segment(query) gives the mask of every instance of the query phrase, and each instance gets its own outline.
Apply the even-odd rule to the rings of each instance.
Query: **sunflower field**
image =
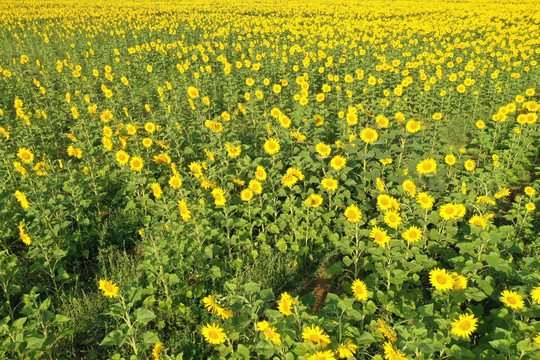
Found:
[[[278,360],[392,359],[540,359],[540,125],[540,7],[537,0],[389,1],[372,0],[254,1],[92,0],[2,0],[0,8],[0,359],[268,359]]]

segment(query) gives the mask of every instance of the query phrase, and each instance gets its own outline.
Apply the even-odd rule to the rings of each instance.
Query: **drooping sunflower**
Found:
[[[432,286],[439,290],[445,291],[452,290],[454,286],[454,281],[451,275],[444,269],[434,268],[436,269],[431,270],[429,276],[430,282]]]
[[[273,138],[271,138],[265,141],[264,148],[265,152],[269,154],[269,155],[273,155],[279,152],[280,150],[280,146],[279,141]]]
[[[359,208],[355,205],[351,205],[346,208],[346,209],[344,213],[348,221],[354,223],[358,223],[362,218],[362,214]]]
[[[419,163],[418,164],[416,169],[419,174],[427,174],[436,173],[437,165],[436,161],[432,158],[431,158],[423,160]]]
[[[161,197],[163,193],[162,189],[159,183],[154,183],[151,185],[154,196],[157,199],[161,198]]]
[[[338,180],[334,180],[336,179],[330,177],[328,178],[327,179],[326,177],[321,180],[321,184],[325,190],[329,191],[333,191],[337,190],[338,186]]]
[[[360,301],[366,301],[368,298],[368,292],[367,287],[364,281],[357,279],[351,284],[351,289],[356,299]]]
[[[99,289],[103,291],[103,295],[106,296],[113,298],[118,296],[119,289],[117,285],[117,284],[110,282],[112,281],[104,280],[99,280]]]
[[[378,318],[380,319],[377,319],[377,322],[379,326],[379,330],[383,336],[387,338],[392,343],[393,343],[398,340],[397,339],[388,328],[386,322],[382,319]]]
[[[165,348],[162,343],[159,343],[159,342],[155,344],[152,350],[152,354],[154,358],[154,360],[160,360],[160,354],[161,352],[165,352]]]
[[[330,337],[324,331],[324,330],[315,325],[310,325],[312,326],[305,327],[302,333],[302,335],[304,342],[319,345],[324,349],[330,342]]]
[[[465,276],[457,274],[458,273],[453,272],[451,275],[454,281],[454,284],[453,289],[456,290],[462,290],[466,289],[468,284],[468,280]]]
[[[374,227],[373,227],[370,233],[370,238],[373,238],[375,243],[385,248],[385,245],[390,242],[391,238],[387,235],[387,231],[385,231],[376,226]]]
[[[515,310],[523,309],[524,305],[523,297],[519,294],[517,292],[505,290],[501,293],[500,300],[507,306]]]
[[[191,212],[189,209],[185,200],[181,199],[182,200],[179,200],[177,204],[179,208],[180,214],[183,220],[187,222],[188,221],[191,219]]]
[[[24,209],[25,209],[29,208],[30,204],[29,200],[28,200],[26,195],[22,192],[16,189],[15,196],[17,200],[23,208]]]
[[[23,224],[19,225],[19,232],[22,242],[29,246],[32,242],[31,237],[26,233],[23,225],[21,225]]]
[[[467,338],[477,329],[478,320],[471,314],[467,314],[463,315],[459,315],[458,319],[452,322],[452,334],[460,337]]]
[[[280,299],[278,302],[278,311],[285,316],[295,315],[294,314],[292,310],[293,310],[293,305],[298,302],[291,296],[291,295],[286,292],[283,292]]]
[[[415,226],[410,226],[406,231],[402,233],[402,237],[408,242],[410,243],[414,243],[418,241],[422,238],[422,230],[419,228]]]
[[[202,333],[205,338],[205,340],[211,344],[217,345],[222,343],[226,341],[227,337],[224,331],[224,329],[214,323],[210,324],[206,324],[202,329]]]
[[[337,355],[341,358],[353,358],[356,353],[358,346],[354,343],[352,339],[348,338],[347,338],[344,343],[340,344],[337,351]]]

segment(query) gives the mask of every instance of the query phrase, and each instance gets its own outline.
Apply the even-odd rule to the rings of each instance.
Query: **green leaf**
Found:
[[[340,275],[343,271],[342,265],[341,261],[337,261],[339,262],[335,262],[328,270],[328,274],[333,275]]]
[[[245,294],[252,294],[256,293],[260,291],[260,284],[253,282],[248,282],[250,283],[246,283],[243,287],[243,290]]]
[[[111,346],[113,345],[118,346],[122,346],[125,340],[125,336],[123,332],[119,330],[114,330],[107,335],[100,344],[100,346]]]
[[[141,324],[145,325],[156,317],[156,315],[151,311],[147,309],[143,308],[139,308],[134,311],[134,314],[136,317],[137,322],[141,323]]]
[[[149,331],[145,331],[141,336],[143,342],[147,344],[155,344],[159,342],[159,338],[155,332]]]

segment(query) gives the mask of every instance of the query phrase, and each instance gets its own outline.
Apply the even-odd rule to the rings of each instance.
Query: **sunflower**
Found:
[[[431,270],[429,278],[432,285],[434,287],[438,290],[446,291],[448,290],[452,290],[454,286],[454,281],[451,275],[444,269],[434,268],[436,269]]]
[[[24,243],[29,246],[32,242],[31,237],[25,232],[24,227],[23,225],[19,225],[19,234],[23,243]]]
[[[253,194],[254,195],[252,190],[248,188],[249,189],[246,189],[242,190],[241,195],[241,200],[246,202],[251,200],[253,198]]]
[[[533,203],[527,203],[525,206],[526,210],[530,212],[534,211],[536,208],[535,204]]]
[[[319,351],[313,354],[306,359],[307,360],[335,360],[335,354],[333,351],[329,350],[325,351]]]
[[[241,146],[233,146],[229,143],[226,143],[225,146],[226,149],[229,157],[234,158],[240,156],[241,152]]]
[[[144,138],[142,141],[143,146],[147,148],[148,148],[153,144],[153,140],[149,138]]]
[[[23,208],[24,209],[25,209],[29,208],[30,204],[25,194],[22,192],[18,190],[15,192],[15,196],[17,200]]]
[[[452,166],[456,163],[456,159],[455,155],[451,154],[449,154],[445,156],[445,163],[451,166]]]
[[[457,210],[454,203],[449,203],[441,206],[439,213],[442,218],[446,220],[454,219],[457,213]]]
[[[415,133],[421,130],[422,129],[421,122],[412,120],[409,120],[406,125],[406,128],[407,132],[411,133]]]
[[[535,303],[540,304],[540,286],[536,286],[538,287],[533,288],[531,292],[531,296],[534,302],[537,302]]]
[[[256,169],[255,176],[257,180],[262,181],[266,180],[267,176],[267,174],[265,169],[263,166],[259,165]]]
[[[384,216],[384,220],[386,224],[390,227],[395,229],[402,223],[402,219],[400,215],[397,211],[387,211]]]
[[[345,343],[340,344],[337,351],[339,358],[353,358],[356,353],[358,346],[353,343],[352,339],[348,338],[347,338]]]
[[[99,280],[99,289],[103,290],[103,295],[106,296],[113,298],[118,296],[119,289],[117,285],[117,284],[111,282],[106,280]]]
[[[331,154],[331,147],[321,142],[316,145],[316,150],[321,156],[325,157]]]
[[[379,245],[385,248],[385,245],[390,242],[391,238],[387,235],[387,231],[384,231],[376,226],[372,228],[372,229],[369,236],[374,239],[374,242]]]
[[[282,179],[281,183],[285,186],[290,188],[295,185],[298,181],[298,178],[295,176],[291,174],[285,174]]]
[[[424,160],[419,163],[418,164],[416,169],[418,173],[423,174],[427,174],[436,173],[437,164],[433,158],[429,158],[429,159]]]
[[[351,289],[356,299],[360,301],[366,301],[368,298],[368,292],[367,287],[364,281],[357,279],[351,284]]]
[[[523,308],[524,306],[524,302],[522,296],[516,292],[506,290],[501,293],[500,300],[507,306],[515,310],[518,310]]]
[[[405,180],[402,184],[402,188],[409,193],[411,197],[415,197],[416,193],[416,186],[413,181],[414,180],[407,179],[409,180]]]
[[[156,130],[156,126],[155,124],[151,122],[147,122],[144,127],[144,128],[148,133],[152,133]]]
[[[124,165],[128,163],[130,157],[125,151],[121,150],[116,153],[116,161],[122,165]]]
[[[433,197],[425,192],[421,192],[423,193],[419,193],[417,197],[417,200],[421,207],[425,209],[431,209],[435,201]]]
[[[152,355],[154,356],[154,360],[160,360],[160,354],[161,352],[165,352],[165,348],[162,343],[159,343],[159,342],[155,344],[152,350]]]
[[[483,217],[479,215],[473,215],[469,220],[469,224],[475,225],[483,228],[484,230],[487,226],[488,219]]]
[[[225,205],[226,201],[224,194],[224,190],[220,188],[216,188],[212,190],[212,194],[214,198],[215,205],[220,206]]]
[[[390,340],[391,344],[392,343],[398,340],[397,339],[388,328],[385,321],[382,319],[377,319],[377,322],[379,326],[379,330],[383,336]]]
[[[279,152],[280,150],[280,146],[279,141],[273,138],[266,140],[264,147],[265,152],[269,154],[269,155],[273,155]]]
[[[422,233],[421,229],[415,226],[410,226],[406,231],[402,233],[402,237],[408,242],[410,243],[414,243],[418,241],[422,238]]]
[[[269,325],[268,321],[259,321],[256,326],[257,330],[258,330],[264,333],[265,337],[267,340],[271,340],[275,345],[280,345],[281,341],[280,334],[276,332],[276,328]]]
[[[180,214],[183,220],[187,222],[188,221],[191,219],[191,212],[189,209],[185,200],[181,199],[182,200],[179,200],[177,204],[179,208]]]
[[[250,190],[254,192],[253,193],[258,195],[262,193],[262,185],[260,181],[256,180],[250,180],[248,186]]]
[[[316,208],[322,204],[323,200],[323,198],[318,194],[312,194],[305,200],[305,204],[314,208]]]
[[[467,288],[468,283],[468,279],[464,276],[458,274],[454,272],[450,274],[451,275],[454,281],[453,289],[456,290],[463,290]]]
[[[143,160],[139,157],[132,157],[130,161],[130,168],[133,170],[137,171],[141,171],[143,167]]]
[[[525,187],[524,190],[525,194],[529,196],[533,196],[536,192],[537,191],[533,188],[529,186]]]
[[[325,334],[324,330],[315,325],[309,327],[305,327],[302,333],[303,338],[306,343],[319,344],[323,349],[330,343],[330,339],[329,335]]]
[[[20,148],[17,154],[18,157],[25,163],[32,163],[34,160],[34,154],[29,150],[25,148]]]
[[[169,155],[167,154],[159,154],[154,157],[154,162],[160,164],[169,164],[171,163],[171,159]]]
[[[217,345],[223,343],[227,338],[223,328],[213,323],[211,324],[206,324],[202,329],[202,333],[205,338],[205,340],[211,344]]]
[[[534,342],[538,345],[540,346],[540,334],[539,332],[535,338],[534,337]]]
[[[355,205],[351,205],[346,208],[344,214],[347,218],[348,221],[354,223],[358,223],[362,218],[362,214],[359,208]]]
[[[172,188],[176,189],[181,187],[183,183],[181,177],[176,175],[172,176],[171,176],[168,183]]]
[[[293,297],[286,292],[283,292],[280,299],[278,302],[278,311],[285,316],[287,316],[294,315],[293,311],[292,313],[293,305],[299,302],[294,299]]]
[[[346,166],[346,160],[343,156],[337,155],[333,157],[330,162],[330,165],[333,169],[338,171],[342,169]]]
[[[189,97],[192,99],[199,97],[199,91],[195,87],[190,86],[187,90]]]
[[[467,338],[477,329],[478,320],[471,314],[467,314],[463,315],[459,315],[458,319],[452,322],[452,334],[460,337]]]
[[[337,190],[338,186],[338,180],[336,180],[332,178],[324,178],[321,180],[321,184],[325,190],[329,191],[333,191]]]
[[[386,194],[380,194],[377,198],[377,204],[383,211],[387,211],[391,209],[392,209],[392,197]]]
[[[402,352],[400,350],[396,350],[391,342],[388,341],[383,344],[383,348],[385,355],[385,359],[390,360],[408,360],[408,358],[404,356]]]
[[[472,171],[476,168],[476,164],[474,160],[470,159],[465,161],[464,166],[467,171]]]
[[[161,197],[163,193],[162,189],[159,183],[154,183],[150,186],[152,186],[152,190],[155,198],[157,199],[161,198]]]
[[[360,134],[361,140],[368,144],[370,143],[374,143],[378,138],[378,134],[376,131],[376,130],[370,128],[366,128],[362,130]]]

